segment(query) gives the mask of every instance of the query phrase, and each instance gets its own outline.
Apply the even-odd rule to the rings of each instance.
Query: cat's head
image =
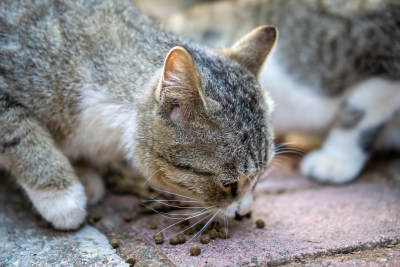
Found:
[[[213,206],[209,210],[230,217],[236,214],[243,215],[248,212],[252,201],[252,194],[257,178],[273,159],[273,135],[270,123],[270,115],[272,108],[272,103],[257,81],[258,72],[276,42],[277,32],[275,28],[270,26],[256,28],[233,46],[216,52],[205,52],[201,49],[178,46],[171,49],[165,59],[164,65],[143,109],[137,140],[138,144],[135,158],[149,181],[155,188],[187,196],[187,200],[195,199],[205,206]]]

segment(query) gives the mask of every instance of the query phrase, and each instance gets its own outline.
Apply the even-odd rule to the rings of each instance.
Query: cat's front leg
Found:
[[[56,228],[65,230],[78,228],[82,223],[86,216],[86,198],[83,186],[74,173],[69,161],[55,145],[51,136],[31,114],[31,113],[25,106],[6,94],[0,94],[0,160],[18,181],[24,189],[38,212]]]
[[[400,82],[387,80],[379,78],[373,78],[362,83],[356,86],[338,114],[334,127],[330,132],[321,149],[312,152],[303,159],[301,166],[301,170],[303,174],[321,182],[333,183],[337,184],[349,182],[356,178],[359,174],[373,149],[377,139],[387,123],[392,119],[395,114],[399,109],[400,97]]]

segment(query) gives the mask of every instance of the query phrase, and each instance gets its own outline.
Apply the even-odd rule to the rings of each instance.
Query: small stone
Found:
[[[171,237],[169,239],[169,243],[173,245],[175,245],[179,244],[179,238],[176,236]]]
[[[164,243],[164,237],[162,233],[157,233],[153,235],[153,238],[156,244],[160,244]]]
[[[150,229],[157,229],[158,228],[157,224],[153,221],[151,221],[149,225]]]
[[[208,231],[208,234],[211,239],[214,239],[218,237],[218,232],[214,229],[210,229],[212,230]]]
[[[188,228],[184,231],[185,236],[186,235],[191,235],[195,232],[194,231],[193,227],[190,227]]]
[[[199,256],[201,253],[201,248],[197,246],[192,246],[190,249],[190,255],[193,256]]]
[[[111,246],[115,249],[119,248],[119,240],[117,239],[112,239],[110,242]]]
[[[123,219],[125,222],[129,222],[133,220],[133,215],[129,214],[130,213],[126,213],[124,214],[123,215]]]
[[[210,236],[207,234],[202,235],[200,237],[200,241],[202,244],[206,244],[210,243]]]
[[[136,261],[136,259],[134,255],[129,255],[125,260],[126,263],[130,264],[130,266],[131,266],[135,265]]]
[[[186,243],[186,237],[182,234],[178,234],[177,236],[179,240],[179,243],[182,244]]]
[[[102,212],[99,210],[95,210],[91,211],[88,217],[88,220],[89,224],[93,224],[101,220],[102,218]]]
[[[257,219],[256,223],[256,227],[259,228],[264,228],[265,226],[265,222],[261,219]]]

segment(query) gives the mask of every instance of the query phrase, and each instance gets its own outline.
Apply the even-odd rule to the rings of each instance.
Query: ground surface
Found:
[[[327,265],[352,266],[357,265],[400,266],[400,186],[398,162],[390,167],[378,168],[379,172],[372,168],[354,183],[344,186],[318,185],[297,174],[289,163],[280,163],[281,167],[261,182],[256,191],[256,199],[251,218],[245,218],[240,221],[233,221],[229,223],[230,238],[226,240],[218,238],[207,244],[201,244],[196,237],[190,243],[174,246],[169,244],[167,238],[181,231],[179,224],[164,231],[166,241],[160,245],[156,245],[153,240],[153,234],[176,222],[146,211],[134,196],[109,194],[101,205],[91,208],[91,212],[101,212],[102,217],[98,222],[87,224],[78,231],[70,232],[56,232],[36,214],[23,194],[16,186],[3,179],[0,188],[0,266],[62,265],[63,266],[124,265],[124,259],[129,255],[134,255],[137,260],[136,266],[163,266],[184,265],[189,266],[288,265],[306,264],[312,266]],[[189,248],[193,245],[201,246],[202,252],[199,257],[189,256]],[[261,217],[265,222],[265,229],[256,229],[254,221]],[[109,244],[108,240],[119,239],[120,247],[114,250]],[[129,222],[122,220],[127,213],[134,218]],[[159,227],[153,230],[148,227],[153,220]],[[193,235],[186,236],[189,240]]]

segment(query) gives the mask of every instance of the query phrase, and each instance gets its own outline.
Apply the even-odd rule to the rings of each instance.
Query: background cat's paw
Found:
[[[355,179],[359,173],[363,165],[363,161],[358,161],[354,159],[345,156],[341,157],[336,157],[322,150],[317,150],[312,152],[305,156],[301,163],[301,170],[302,174],[320,182],[337,184],[346,183],[351,181]]]
[[[67,230],[77,229],[83,222],[86,216],[86,196],[82,184],[77,183],[64,190],[42,190],[28,189],[26,190],[35,207],[42,216],[45,219],[53,225],[56,229]]]
[[[98,173],[94,171],[89,169],[90,170],[80,171],[82,172],[77,172],[78,176],[85,188],[85,191],[89,205],[95,204],[102,200],[105,194],[105,184],[102,177]]]

